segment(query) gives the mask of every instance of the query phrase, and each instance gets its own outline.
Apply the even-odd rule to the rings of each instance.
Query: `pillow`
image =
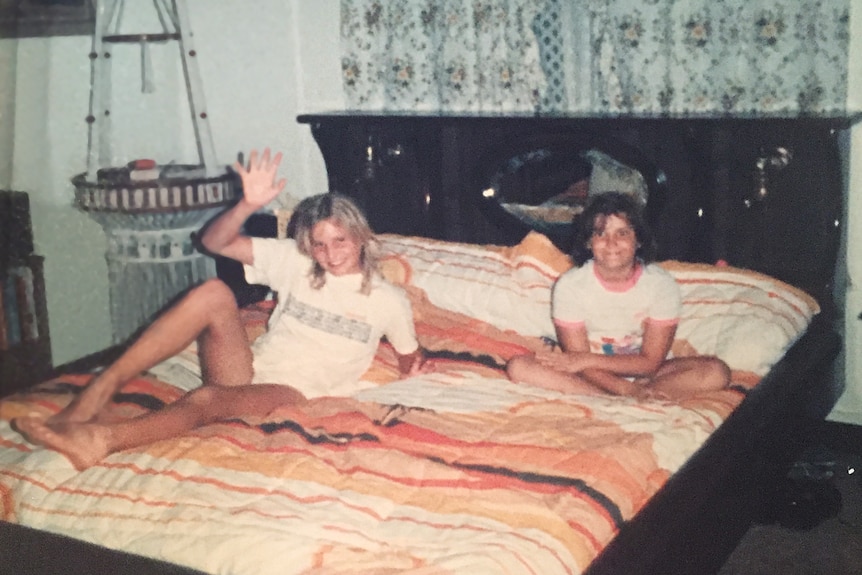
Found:
[[[481,320],[499,329],[513,331],[526,336],[556,338],[550,314],[551,289],[557,278],[573,266],[570,258],[559,250],[546,236],[533,231],[514,247],[468,244],[380,233],[381,269],[389,281],[422,289],[432,305]],[[723,359],[735,372],[747,372],[762,378],[802,334],[820,309],[816,301],[803,291],[770,276],[734,267],[668,261],[659,263],[678,281],[682,296],[682,314],[672,349],[673,356],[713,355]]]
[[[415,286],[423,290],[431,303],[444,309],[464,314],[486,322],[502,330],[511,330],[523,335],[538,337],[554,337],[555,332],[550,315],[551,289],[558,276],[572,266],[571,260],[556,248],[548,238],[537,232],[530,232],[520,244],[512,247],[484,246],[388,234],[379,235],[382,259],[381,264],[384,274],[390,281]]]
[[[416,326],[416,335],[427,357],[435,358],[468,360],[498,370],[504,369],[507,362],[513,356],[545,349],[546,344],[543,340],[522,335],[510,330],[502,330],[492,325],[468,315],[443,309],[431,303],[426,292],[415,286],[405,285],[404,288],[410,300]]]
[[[648,197],[648,188],[642,175],[639,171],[620,162],[600,151],[591,149],[581,155],[593,165],[589,183],[589,197],[608,191],[616,191],[633,196],[642,205],[646,205]]]
[[[819,310],[817,302],[806,293],[777,279],[755,272],[727,266],[717,266],[670,261],[659,264],[676,278],[682,292],[683,310],[672,351],[676,357],[699,354],[716,356],[724,360],[732,370],[752,372],[758,376],[764,376],[774,364],[801,335]]]

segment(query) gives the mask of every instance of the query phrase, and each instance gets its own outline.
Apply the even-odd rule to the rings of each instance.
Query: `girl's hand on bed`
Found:
[[[430,373],[435,370],[434,363],[427,358],[424,353],[420,353],[410,368],[409,375],[413,376]]]
[[[417,376],[424,373],[428,373],[432,371],[432,366],[423,356],[419,356],[413,363],[408,371],[408,377]]]
[[[279,195],[284,188],[286,183],[285,179],[276,180],[277,173],[283,156],[281,151],[271,158],[271,150],[267,147],[259,157],[257,149],[251,151],[247,167],[240,161],[234,163],[233,168],[241,176],[243,189],[243,200],[256,207],[264,207]]]
[[[433,365],[427,359],[423,351],[419,348],[416,352],[398,357],[399,370],[403,377],[411,377],[426,373],[433,371]]]

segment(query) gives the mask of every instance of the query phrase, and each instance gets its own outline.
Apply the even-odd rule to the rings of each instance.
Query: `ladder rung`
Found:
[[[154,43],[180,39],[180,33],[140,33],[138,34],[127,34],[107,35],[102,37],[102,42],[115,43],[131,43],[150,42]]]

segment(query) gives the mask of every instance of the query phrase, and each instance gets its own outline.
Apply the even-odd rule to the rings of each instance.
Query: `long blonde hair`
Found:
[[[362,275],[361,293],[368,294],[371,289],[372,278],[378,273],[378,263],[377,240],[362,211],[349,197],[336,193],[324,193],[303,199],[297,206],[287,226],[287,236],[296,240],[299,251],[313,260],[312,268],[309,273],[311,285],[314,289],[320,289],[325,283],[325,271],[312,257],[312,230],[317,223],[331,218],[340,225],[361,245],[360,258],[360,267]]]

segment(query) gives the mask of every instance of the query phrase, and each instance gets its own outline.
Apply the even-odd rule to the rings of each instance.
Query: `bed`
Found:
[[[332,188],[361,200],[380,235],[383,272],[410,295],[420,340],[434,368],[430,373],[399,381],[393,349],[383,342],[356,398],[381,406],[385,424],[356,415],[311,422],[274,413],[265,418],[241,418],[201,428],[183,437],[111,455],[99,465],[79,473],[59,454],[27,445],[8,423],[22,413],[58,411],[93,375],[79,364],[32,388],[0,400],[0,535],[0,558],[25,572],[29,550],[10,542],[33,537],[69,557],[97,557],[121,566],[140,560],[155,572],[264,573],[714,573],[747,527],[766,511],[771,485],[787,470],[807,421],[823,417],[834,399],[829,369],[839,347],[824,277],[802,268],[780,278],[765,267],[667,256],[661,262],[682,286],[684,311],[673,354],[716,353],[733,369],[732,388],[679,402],[618,397],[565,395],[508,382],[502,369],[508,357],[547,345],[551,285],[572,264],[565,252],[567,218],[595,188],[601,161],[630,182],[659,229],[676,205],[666,175],[674,172],[623,138],[560,134],[539,121],[544,138],[494,136],[456,186],[421,162],[460,155],[416,154],[422,161],[400,173],[366,155],[355,164],[326,138],[325,117],[312,124],[326,162]],[[164,405],[200,382],[193,346],[126,385],[110,407],[111,417],[130,417]],[[220,262],[219,273],[235,289],[250,339],[261,333],[274,302],[265,289],[244,284],[228,262]],[[547,186],[525,172],[547,176],[550,164],[570,168],[577,158],[590,164]],[[251,223],[259,235],[284,235],[286,219],[262,214]],[[691,243],[678,244],[679,228],[657,234],[666,255],[691,253]],[[457,237],[452,223],[470,209],[471,233],[487,234],[477,242]],[[407,138],[403,146],[383,145],[399,162],[415,151]],[[361,119],[343,124],[368,142]],[[374,146],[392,136],[376,127]],[[834,265],[835,249],[818,259]],[[420,185],[405,188],[405,172]]]

